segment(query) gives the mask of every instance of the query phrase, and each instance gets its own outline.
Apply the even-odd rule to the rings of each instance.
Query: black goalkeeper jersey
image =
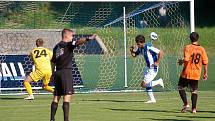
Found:
[[[75,39],[71,40],[73,41],[67,42],[62,41],[60,42],[54,47],[53,52],[53,56],[51,61],[56,64],[56,70],[65,69],[72,69],[73,65],[75,61],[73,51],[77,46],[76,45],[76,41]]]

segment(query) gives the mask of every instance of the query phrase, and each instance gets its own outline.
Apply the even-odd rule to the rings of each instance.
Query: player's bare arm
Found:
[[[208,77],[208,64],[204,64],[206,65],[203,65],[204,69],[203,80],[206,81]]]
[[[84,37],[80,38],[77,42],[77,45],[81,45],[87,42],[87,41],[94,40],[98,35],[97,34],[93,34],[93,35],[88,37]]]
[[[134,51],[134,46],[131,46],[130,49],[131,55],[134,57],[136,57],[135,50]]]
[[[187,61],[186,61],[183,59],[178,59],[178,63],[180,66],[184,64],[185,65],[189,62]]]
[[[163,57],[164,53],[161,49],[160,52],[158,54],[158,58],[156,62],[155,61],[154,66],[158,66],[160,63],[161,58]]]

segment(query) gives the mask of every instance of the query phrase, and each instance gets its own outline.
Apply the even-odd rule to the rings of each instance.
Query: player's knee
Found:
[[[64,102],[70,102],[71,99],[71,95],[65,95],[64,98]]]
[[[44,90],[48,89],[49,86],[47,85],[43,85],[43,89],[46,89]]]
[[[192,90],[191,88],[191,93],[193,94],[197,94],[197,90]]]
[[[54,96],[53,101],[53,102],[58,103],[59,103],[61,96]]]
[[[146,87],[146,91],[148,92],[152,92],[152,87]]]
[[[54,89],[51,87],[47,85],[44,85],[43,88],[45,90],[52,93],[54,92]]]
[[[142,88],[146,88],[146,84],[144,80],[143,82],[142,80],[141,85]]]
[[[24,80],[23,83],[23,85],[25,85],[29,83],[27,80]]]
[[[29,83],[33,81],[33,80],[30,76],[26,76],[28,77],[22,82],[25,83]]]
[[[52,101],[58,104],[60,102],[58,100],[54,100]]]
[[[184,87],[180,86],[178,86],[178,90],[185,90]]]

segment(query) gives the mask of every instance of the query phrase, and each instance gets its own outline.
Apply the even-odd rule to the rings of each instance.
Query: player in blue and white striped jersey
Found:
[[[153,46],[153,45],[149,43],[145,43],[145,37],[142,35],[137,35],[135,39],[137,46],[136,48],[132,46],[133,47],[130,47],[131,54],[134,58],[135,57],[138,55],[143,55],[146,63],[146,67],[144,70],[144,77],[141,83],[141,86],[144,88],[146,88],[147,93],[150,98],[150,100],[145,103],[156,103],[156,100],[153,94],[153,92],[152,87],[153,87],[159,84],[160,85],[164,88],[163,80],[161,78],[157,80],[154,80],[158,72],[159,64],[161,59],[163,55],[163,51],[158,49],[154,47]]]

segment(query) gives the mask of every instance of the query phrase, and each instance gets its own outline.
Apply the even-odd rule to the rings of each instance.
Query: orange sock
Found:
[[[29,82],[24,82],[24,85],[29,95],[32,95],[32,93],[33,95],[32,88]]]

